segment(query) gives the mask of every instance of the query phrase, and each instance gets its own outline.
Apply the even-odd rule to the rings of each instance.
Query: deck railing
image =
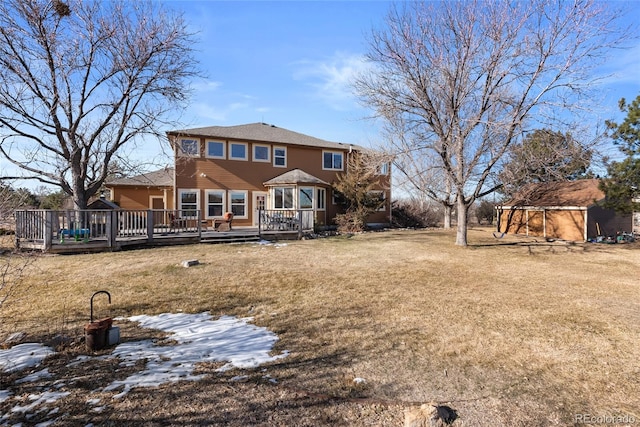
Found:
[[[272,231],[297,232],[301,238],[303,231],[313,230],[314,225],[314,211],[308,210],[259,210],[259,228],[260,232],[267,231]]]
[[[118,241],[137,239],[152,243],[154,239],[166,238],[166,236],[201,237],[203,229],[200,211],[188,210],[162,210],[151,209],[147,210],[15,210],[16,228],[16,243],[18,247],[29,245],[47,251],[54,245],[75,242],[99,242],[106,247],[115,248]],[[259,233],[267,231],[288,233],[297,232],[300,239],[305,231],[312,230],[314,225],[314,212],[309,210],[260,210],[258,227]]]
[[[49,250],[54,243],[64,243],[68,241],[107,241],[109,247],[113,247],[118,238],[141,238],[151,240],[155,237],[163,236],[172,233],[201,234],[201,225],[199,212],[176,210],[66,210],[62,211],[50,210],[17,210],[15,214],[16,224],[16,241],[19,247],[21,242],[26,243],[40,243],[44,250]]]

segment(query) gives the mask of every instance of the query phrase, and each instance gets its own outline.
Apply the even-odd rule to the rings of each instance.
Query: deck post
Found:
[[[43,250],[48,251],[52,248],[53,232],[53,226],[54,222],[53,220],[53,216],[57,212],[50,210],[44,211],[45,223],[43,233],[44,233],[43,238]]]
[[[147,235],[147,240],[150,244],[153,240],[154,220],[152,209],[148,209],[147,212],[146,225],[147,225],[146,229]]]
[[[113,248],[115,247],[117,232],[117,215],[119,214],[114,210],[109,212],[106,216],[106,235],[108,243],[108,247]]]

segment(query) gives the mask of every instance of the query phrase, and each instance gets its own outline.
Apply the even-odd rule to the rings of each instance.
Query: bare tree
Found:
[[[85,208],[90,197],[98,192],[110,171],[109,166],[116,158],[122,166],[129,163],[128,152],[140,144],[143,136],[162,136],[160,128],[172,111],[187,99],[189,80],[200,75],[193,54],[194,39],[181,16],[163,9],[160,2],[116,0],[112,1],[78,0],[4,0],[0,5],[0,153],[21,170],[19,178],[36,180],[57,186],[72,197],[77,208]]]
[[[403,3],[402,8],[393,7],[387,16],[385,28],[372,33],[368,58],[373,66],[371,71],[357,79],[354,86],[363,103],[373,108],[378,116],[393,123],[401,122],[413,141],[431,152],[451,184],[456,204],[457,224],[456,245],[467,245],[467,213],[475,200],[495,190],[499,184],[493,182],[495,169],[511,144],[519,139],[530,121],[545,123],[582,107],[580,100],[587,98],[596,80],[592,74],[611,48],[620,46],[628,34],[615,25],[620,13],[609,9],[609,4],[588,0],[536,0],[521,2],[471,0],[462,2]]]
[[[451,218],[455,201],[450,180],[432,150],[414,141],[404,133],[404,127],[396,124],[388,125],[384,131],[390,152],[389,156],[393,158],[394,170],[398,177],[394,187],[414,196],[414,200],[420,201],[420,208],[425,212],[431,212],[426,208],[429,200],[434,201],[443,207],[443,227],[447,229],[451,228]]]

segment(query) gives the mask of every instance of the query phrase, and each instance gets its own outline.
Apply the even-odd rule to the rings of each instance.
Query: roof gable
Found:
[[[349,150],[351,148],[360,150],[362,148],[355,145],[329,141],[324,140],[264,123],[253,123],[249,124],[232,126],[215,126],[178,130],[168,131],[166,135],[179,136],[198,136],[214,138],[276,143],[345,150]]]
[[[293,184],[295,185],[300,184],[329,185],[328,183],[310,174],[299,169],[294,169],[273,178],[263,183],[265,186],[284,185],[289,184]]]
[[[584,179],[581,180],[532,184],[527,186],[512,199],[504,204],[506,206],[537,206],[541,207],[562,206],[568,206],[587,207],[605,198],[605,194],[599,189],[599,179]]]

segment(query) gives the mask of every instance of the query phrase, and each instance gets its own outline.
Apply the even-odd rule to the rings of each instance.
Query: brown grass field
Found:
[[[57,425],[132,426],[189,425],[268,426],[403,426],[405,409],[427,401],[448,405],[459,413],[453,426],[581,426],[584,414],[622,426],[625,419],[640,423],[640,244],[570,244],[513,236],[496,239],[486,227],[469,231],[469,248],[455,247],[453,232],[440,230],[378,232],[342,237],[288,242],[284,245],[227,244],[168,247],[112,253],[38,257],[30,266],[14,295],[0,310],[0,342],[17,330],[28,334],[24,341],[48,342],[58,334],[73,339],[58,346],[59,353],[44,362],[56,379],[77,379],[64,387],[72,394],[55,405],[60,407]],[[66,368],[68,361],[87,352],[82,341],[92,292],[105,289],[112,294],[112,304],[95,303],[98,316],[108,311],[113,316],[183,312],[255,317],[253,322],[279,335],[274,352],[290,351],[290,356],[254,370],[215,372],[217,366],[201,365],[198,372],[208,374],[201,382],[180,382],[151,389],[139,387],[118,401],[101,392],[107,406],[101,413],[87,410],[88,394],[126,373],[112,360],[97,361],[89,373]],[[23,374],[0,374],[0,388],[10,388],[16,397],[32,393],[38,383],[14,384]],[[132,323],[121,322],[123,341],[159,336]],[[12,414],[9,422],[32,425],[47,418],[22,419]],[[179,262],[198,258],[200,265],[184,269]],[[0,416],[16,404],[10,400],[0,404]],[[264,379],[264,369],[279,382],[274,384]],[[230,381],[235,375],[248,375],[246,382]],[[367,379],[363,385],[352,382],[355,377]]]

